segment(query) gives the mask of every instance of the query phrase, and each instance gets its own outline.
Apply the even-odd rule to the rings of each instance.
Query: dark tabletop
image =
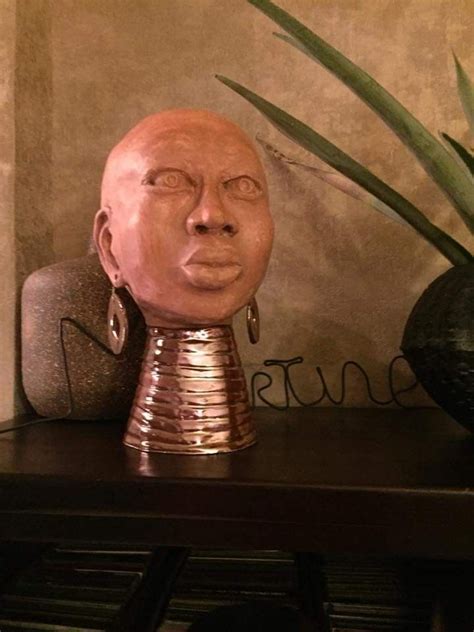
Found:
[[[436,409],[413,410],[296,408],[283,412],[259,408],[255,414],[259,435],[258,445],[229,455],[187,456],[140,453],[121,444],[123,424],[116,422],[53,421],[0,436],[0,539],[151,544],[264,548],[461,558],[474,558],[474,436]]]

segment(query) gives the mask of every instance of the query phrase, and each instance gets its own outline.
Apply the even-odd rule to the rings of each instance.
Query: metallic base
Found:
[[[256,440],[256,432],[252,421],[245,378],[231,326],[219,326],[196,329],[169,329],[154,327],[148,328],[148,338],[139,382],[124,438],[125,445],[142,451],[184,454],[210,454],[235,451],[252,445]]]

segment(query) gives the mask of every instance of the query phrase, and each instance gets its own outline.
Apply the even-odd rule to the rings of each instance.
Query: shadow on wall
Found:
[[[84,254],[98,202],[101,171],[107,152],[124,132],[147,113],[169,107],[202,107],[217,110],[232,119],[251,135],[259,132],[283,151],[298,152],[259,115],[214,79],[215,72],[231,76],[258,90],[316,128],[381,175],[416,201],[421,200],[433,220],[442,225],[444,202],[420,171],[412,170],[413,161],[388,130],[341,85],[297,51],[288,52],[269,32],[267,19],[243,0],[184,2],[169,0],[125,0],[113,6],[99,0],[79,2],[17,1],[17,62],[16,95],[17,123],[16,232],[19,282],[33,269]],[[364,365],[371,376],[376,393],[384,393],[388,363],[398,352],[404,323],[420,291],[448,266],[421,238],[320,182],[274,160],[265,158],[272,194],[276,228],[274,256],[266,280],[258,294],[263,323],[261,342],[255,348],[241,344],[242,359],[252,372],[267,358],[305,357],[306,364],[297,368],[302,396],[310,398],[314,388],[314,372],[305,370],[306,365],[321,365],[336,391],[341,365],[350,357]],[[317,17],[307,0],[280,0],[283,7],[292,10],[365,67],[432,128],[447,120],[458,126],[463,119],[455,93],[449,46],[468,59],[466,33],[470,25],[464,0],[446,0],[424,7],[424,21],[412,19],[420,12],[417,1],[406,0],[404,12],[397,10],[391,0],[364,5],[338,0],[319,3]],[[358,377],[349,387],[348,402],[358,405],[369,404]],[[419,389],[413,396],[415,403],[427,403]],[[390,37],[380,37],[389,22]],[[400,366],[400,380],[406,375]]]
[[[35,0],[35,2],[16,2],[15,86],[14,90],[15,134],[15,244],[16,284],[19,289],[30,272],[54,262],[52,202],[52,130],[53,111],[52,88],[51,17],[51,0]],[[20,373],[21,354],[19,333],[17,326],[16,343],[16,373],[14,399],[14,409],[16,413],[31,411],[21,384]],[[16,323],[20,323],[20,291],[17,292]]]
[[[265,359],[287,360],[301,355],[306,362],[292,367],[293,383],[303,401],[315,400],[321,391],[321,382],[315,371],[316,365],[321,367],[334,399],[340,399],[342,370],[345,362],[351,360],[361,364],[369,376],[374,398],[382,400],[390,399],[388,384],[390,361],[398,355],[405,319],[394,320],[394,314],[404,311],[408,314],[418,295],[418,287],[395,286],[401,269],[404,265],[409,269],[413,256],[428,260],[424,253],[429,247],[416,234],[334,191],[316,179],[291,168],[277,160],[264,156],[271,188],[279,190],[280,196],[272,202],[276,223],[276,243],[268,277],[258,297],[262,316],[262,344],[254,349],[243,348],[246,363],[250,364],[247,377],[262,369]],[[347,368],[345,405],[363,406],[371,405],[364,378],[356,368]],[[414,382],[413,374],[405,363],[401,360],[393,367],[393,385],[398,391]],[[275,383],[264,396],[280,406],[284,400],[282,368],[274,368]],[[402,397],[405,404],[432,405],[432,401],[419,389]],[[387,252],[387,232],[393,237],[393,251]],[[380,266],[373,267],[374,252],[380,257]],[[404,240],[398,248],[397,231]],[[326,398],[320,405],[332,405]],[[329,200],[323,187],[329,188]],[[347,221],[345,214],[350,214],[351,221]]]

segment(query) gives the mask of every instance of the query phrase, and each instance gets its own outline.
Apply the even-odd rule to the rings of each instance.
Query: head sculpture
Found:
[[[130,131],[110,153],[103,176],[101,208],[95,217],[94,236],[101,263],[114,288],[126,287],[142,312],[148,327],[147,342],[140,378],[124,439],[125,444],[140,450],[194,454],[225,452],[246,447],[256,441],[244,375],[230,324],[234,314],[251,301],[265,274],[272,244],[273,230],[264,171],[252,143],[236,125],[216,114],[194,110],[170,110],[146,118]],[[117,297],[112,293],[111,306],[116,305]],[[114,319],[109,316],[109,331]]]
[[[230,323],[233,315],[253,297],[265,274],[273,239],[273,225],[269,210],[268,193],[264,171],[251,141],[235,124],[214,113],[196,110],[169,110],[147,117],[129,132],[110,153],[103,176],[101,206],[95,218],[94,236],[102,265],[114,287],[126,287],[143,313],[148,326],[176,328]]]

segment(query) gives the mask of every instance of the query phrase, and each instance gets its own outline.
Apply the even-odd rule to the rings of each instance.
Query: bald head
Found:
[[[264,172],[254,145],[248,136],[233,122],[216,113],[205,110],[181,109],[172,109],[150,115],[142,120],[126,134],[112,150],[108,156],[102,180],[101,201],[102,206],[111,205],[119,181],[149,159],[158,148],[159,144],[170,140],[175,140],[179,137],[192,140],[198,133],[213,139],[220,137],[235,145],[245,146],[258,164],[264,178]]]
[[[265,175],[254,146],[244,132],[233,123],[214,113],[197,110],[171,110],[147,117],[131,130],[112,151],[107,162],[102,185],[102,207],[96,216],[94,234],[102,264],[114,286],[126,286],[141,309],[149,326],[169,326],[209,325],[224,323],[253,296],[264,275],[272,245],[273,226],[269,210]]]

